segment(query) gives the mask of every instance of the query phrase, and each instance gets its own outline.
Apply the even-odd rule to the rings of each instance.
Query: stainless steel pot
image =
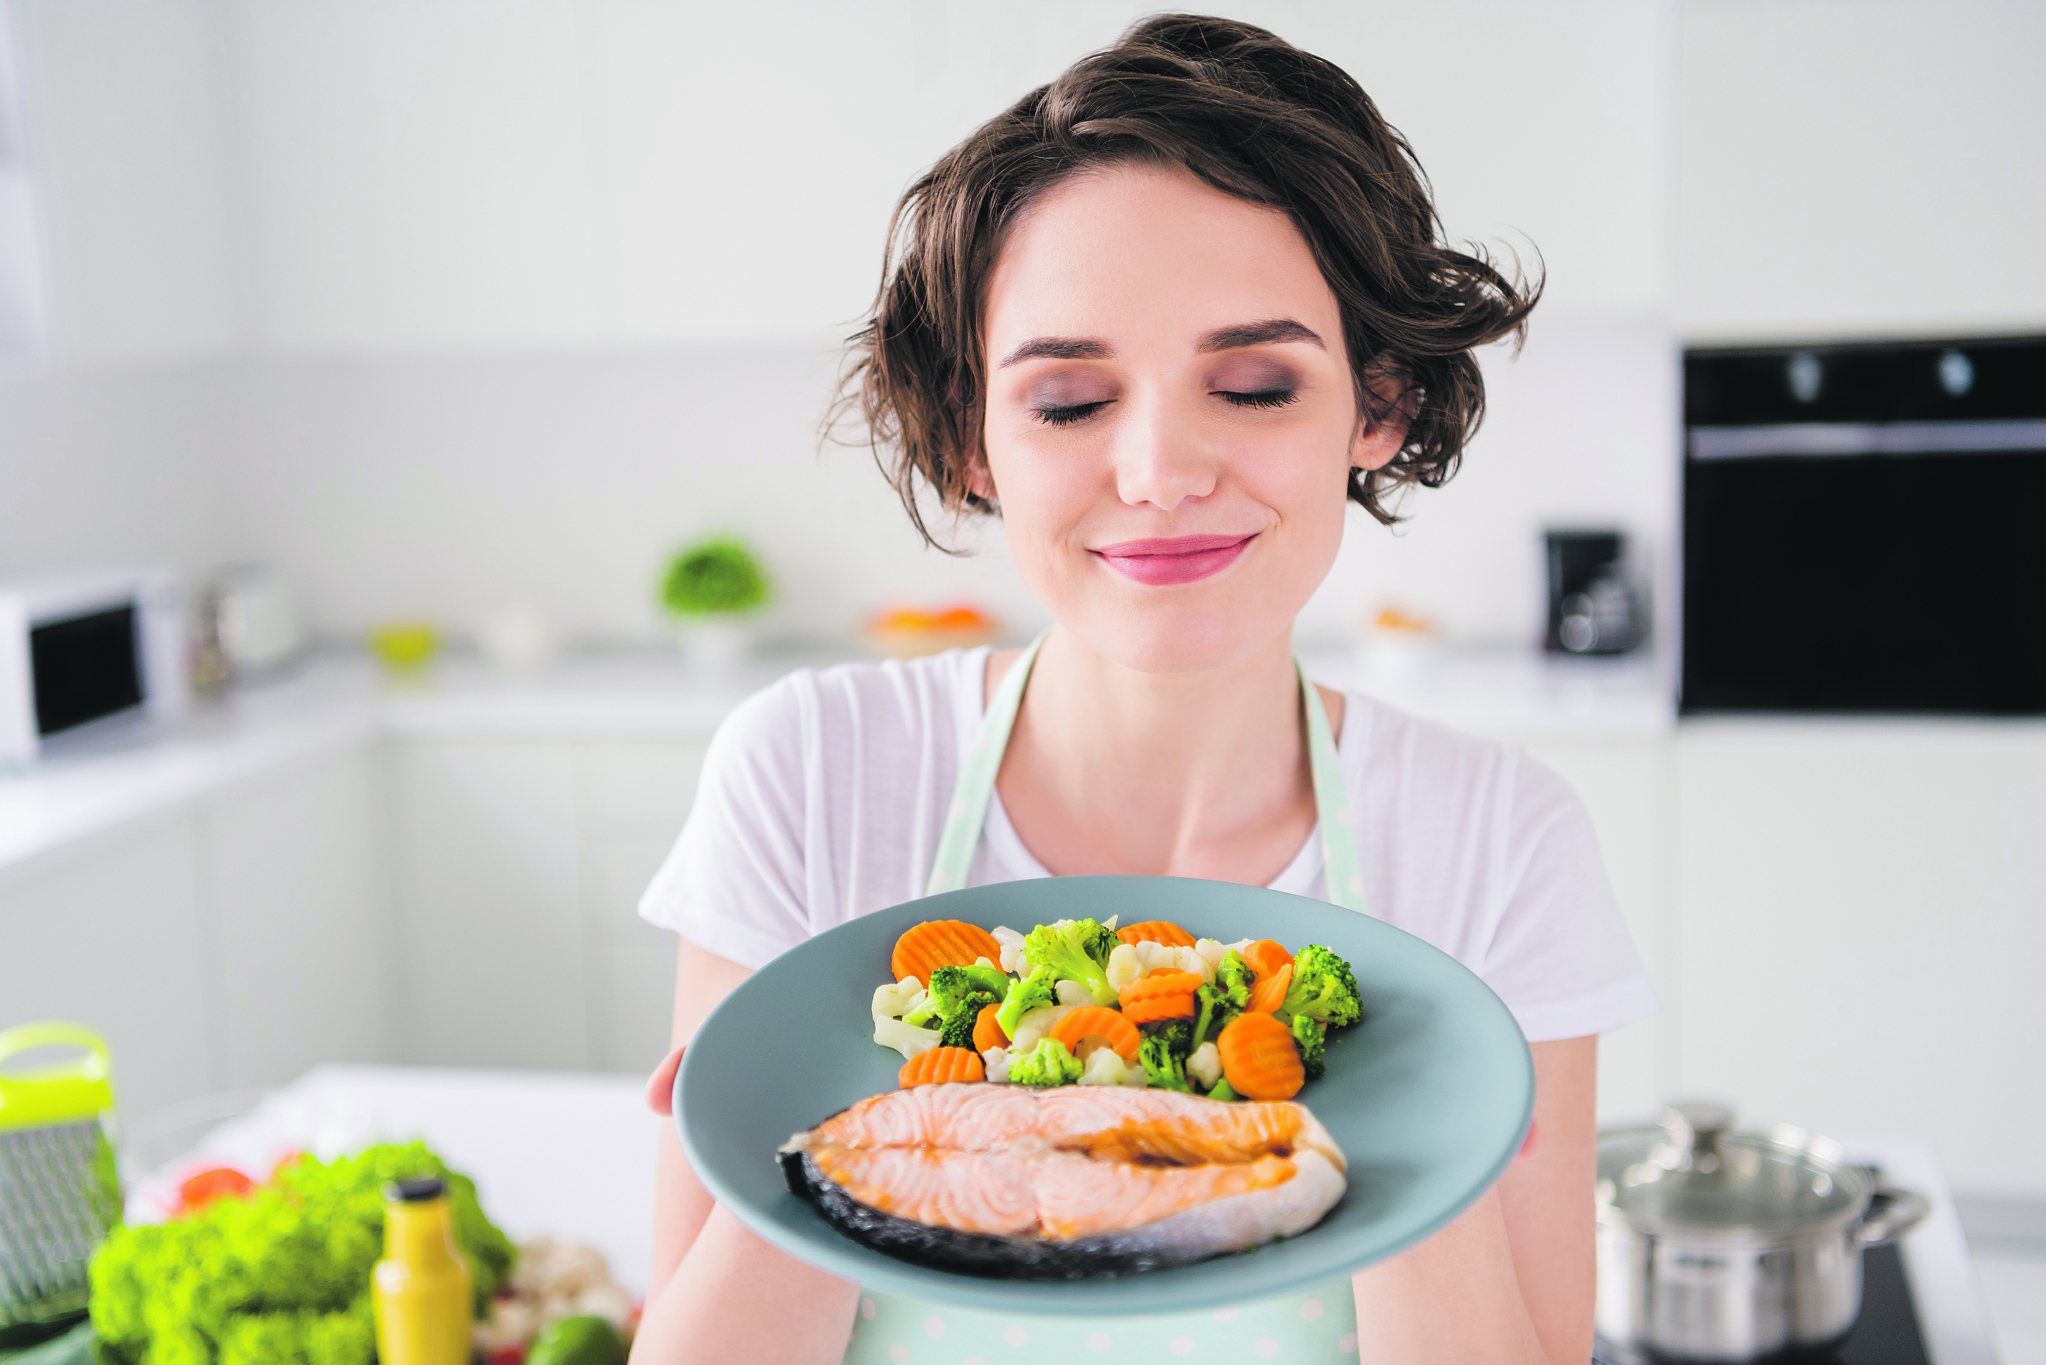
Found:
[[[1600,1133],[1597,1169],[1597,1327],[1603,1359],[1664,1365],[1695,1362],[1825,1361],[1837,1354],[1860,1310],[1861,1250],[1903,1236],[1929,1208],[1917,1193],[1878,1186],[1874,1171],[1848,1163],[1837,1144],[1799,1129],[1780,1126],[1765,1133],[1735,1132],[1732,1111],[1717,1105],[1685,1104],[1666,1110],[1661,1126],[1612,1129]]]

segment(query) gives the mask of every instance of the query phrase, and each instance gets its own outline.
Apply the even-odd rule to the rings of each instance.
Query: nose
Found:
[[[1209,496],[1218,484],[1220,462],[1202,439],[1196,419],[1162,397],[1131,394],[1124,397],[1122,419],[1115,430],[1113,454],[1118,496],[1127,506],[1149,505],[1168,513],[1187,500]]]

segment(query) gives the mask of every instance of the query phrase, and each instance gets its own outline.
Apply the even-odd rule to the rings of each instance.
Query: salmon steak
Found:
[[[1170,1090],[1111,1086],[1069,1086],[1046,1089],[987,1083],[923,1084],[875,1095],[791,1138],[777,1153],[788,1185],[845,1235],[888,1254],[936,1268],[1013,1279],[1076,1279],[1119,1275],[1183,1265],[1245,1250],[1310,1229],[1342,1198],[1347,1160],[1325,1128],[1299,1103],[1224,1102]]]

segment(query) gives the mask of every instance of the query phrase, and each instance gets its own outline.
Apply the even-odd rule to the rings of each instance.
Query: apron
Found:
[[[1355,1359],[1358,1350],[1353,1289],[1346,1278],[1278,1298],[1176,1314],[1092,1319],[997,1313],[886,1295],[863,1288],[844,1362],[848,1365],[1075,1365],[1094,1359],[1121,1365],[1168,1365],[1206,1361],[1336,1364]],[[928,884],[928,895],[964,888],[1030,669],[1044,638],[1039,636],[1008,671],[991,700],[963,764]],[[1331,902],[1364,914],[1363,883],[1351,809],[1340,776],[1336,747],[1320,696],[1297,665],[1301,681],[1310,765]]]

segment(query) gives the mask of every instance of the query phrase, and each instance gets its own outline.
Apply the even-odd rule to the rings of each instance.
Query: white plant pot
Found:
[[[739,672],[751,654],[756,631],[750,621],[727,617],[706,617],[687,621],[681,626],[679,638],[682,651],[692,671],[700,681],[711,683],[728,682]]]

